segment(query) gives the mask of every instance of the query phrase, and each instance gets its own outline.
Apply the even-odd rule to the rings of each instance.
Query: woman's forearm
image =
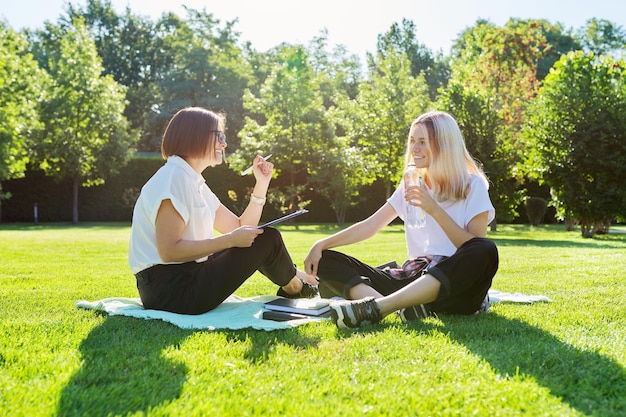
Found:
[[[392,221],[396,216],[395,211],[388,202],[375,213],[363,221],[358,222],[347,228],[337,233],[319,241],[315,245],[321,250],[344,246],[362,241],[371,238],[380,230]]]
[[[481,213],[474,217],[470,222],[466,231],[461,227],[442,209],[436,211],[432,217],[434,218],[456,248],[460,247],[462,244],[475,237],[486,237],[487,221],[487,212]]]

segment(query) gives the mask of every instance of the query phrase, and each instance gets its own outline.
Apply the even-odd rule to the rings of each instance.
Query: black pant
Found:
[[[429,274],[441,282],[441,286],[437,299],[428,305],[432,312],[455,314],[472,314],[479,309],[490,287],[498,268],[499,261],[497,247],[491,240],[484,238],[473,238],[459,247],[455,253],[428,270]],[[391,277],[381,269],[367,265],[355,258],[332,250],[324,250],[318,268],[319,287],[321,296],[327,298],[338,296],[348,298],[349,289],[361,283],[369,285],[383,295],[388,295],[402,288],[416,279],[397,280]]]
[[[265,228],[263,233],[257,236],[252,246],[247,248],[231,248],[211,255],[206,261],[198,263],[194,261],[180,264],[163,264],[155,265],[136,274],[139,295],[145,308],[185,314],[200,314],[214,309],[236,290],[257,270],[279,286],[285,286],[296,275],[296,269],[279,232],[272,228]]]

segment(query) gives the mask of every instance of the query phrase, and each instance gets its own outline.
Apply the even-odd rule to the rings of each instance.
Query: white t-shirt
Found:
[[[148,181],[142,188],[141,193],[134,207],[128,259],[131,270],[136,273],[156,264],[165,264],[159,256],[156,244],[156,230],[155,223],[158,210],[162,201],[169,199],[185,223],[185,227],[182,238],[186,240],[200,240],[213,237],[215,214],[220,205],[220,201],[207,185],[203,176],[199,174],[183,159],[177,156],[169,156],[166,162]],[[204,261],[208,257],[204,257],[195,261]]]
[[[408,259],[413,259],[421,256],[434,255],[450,256],[455,253],[457,249],[436,221],[425,212],[425,227],[414,229],[405,228],[405,234],[408,252]],[[488,211],[488,221],[491,222],[495,216],[495,210],[490,200],[487,188],[482,178],[475,175],[470,175],[470,191],[468,196],[465,200],[436,202],[462,229],[466,230],[469,223],[475,216],[483,212]],[[388,200],[400,218],[404,221],[405,212],[404,185],[403,181]],[[432,198],[432,190],[428,189],[428,191]]]

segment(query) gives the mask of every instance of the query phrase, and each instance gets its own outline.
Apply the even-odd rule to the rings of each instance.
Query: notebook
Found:
[[[329,311],[330,309],[330,300],[317,298],[315,299],[290,299],[281,297],[269,302],[265,302],[265,309],[273,311],[278,311],[298,314],[310,316],[319,316]]]
[[[268,222],[262,225],[258,226],[258,228],[262,228],[270,226],[275,224],[280,223],[300,215],[306,213],[308,213],[308,210],[304,209],[302,209],[286,215],[276,219]]]
[[[263,320],[284,321],[303,319],[322,318],[330,317],[330,310],[318,316],[305,315],[280,311],[264,310],[262,316]]]

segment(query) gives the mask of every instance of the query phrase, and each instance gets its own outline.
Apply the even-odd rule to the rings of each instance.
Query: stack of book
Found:
[[[289,299],[281,297],[265,303],[265,308],[263,312],[263,319],[267,320],[282,321],[301,319],[305,319],[314,317],[319,318],[330,317],[330,300],[317,298],[311,299]]]

